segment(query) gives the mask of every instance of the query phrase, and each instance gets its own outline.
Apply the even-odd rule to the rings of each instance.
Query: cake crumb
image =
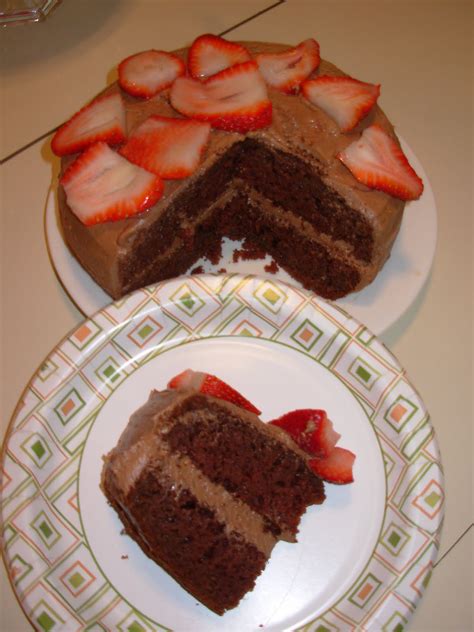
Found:
[[[127,555],[121,555],[121,559],[125,560],[130,558],[129,557],[128,555]]]
[[[235,263],[241,260],[253,260],[262,259],[266,257],[266,253],[259,248],[257,246],[246,240],[245,239],[241,248],[235,250],[233,254],[233,262]]]
[[[211,247],[206,253],[206,257],[213,265],[217,265],[222,257],[222,242],[219,242]]]
[[[202,274],[204,271],[204,267],[201,265],[192,269],[190,274],[192,275],[197,274]]]
[[[225,268],[220,268],[218,271],[219,274],[225,274],[227,273],[227,269]]]
[[[269,273],[274,274],[275,274],[278,272],[279,268],[278,264],[273,260],[272,259],[271,263],[264,266],[264,270]]]

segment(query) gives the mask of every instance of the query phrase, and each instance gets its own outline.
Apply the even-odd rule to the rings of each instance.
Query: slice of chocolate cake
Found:
[[[262,423],[256,415],[233,404],[192,389],[153,391],[147,403],[133,414],[117,445],[105,458],[102,477],[102,489],[124,525],[126,533],[134,539],[146,554],[170,574],[185,589],[214,612],[221,614],[237,605],[244,595],[253,588],[257,578],[264,568],[274,546],[280,538],[294,542],[301,516],[309,505],[322,503],[325,497],[323,482],[308,466],[310,456],[297,447],[287,433],[275,426]]]

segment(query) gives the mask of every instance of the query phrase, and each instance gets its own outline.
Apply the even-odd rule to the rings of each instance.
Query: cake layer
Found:
[[[298,524],[307,506],[324,502],[323,482],[309,470],[305,459],[268,433],[245,420],[230,408],[214,401],[209,404],[198,397],[186,402],[180,411],[180,420],[163,436],[173,451],[185,455],[213,482],[220,485],[236,498],[242,501],[265,518],[265,528],[276,536],[295,541]],[[239,455],[235,461],[229,458],[229,454]]]
[[[216,512],[200,502],[186,489],[176,490],[175,480],[168,480],[159,475],[159,471],[145,469],[124,501],[119,503],[120,492],[106,481],[104,485],[107,496],[120,516],[128,534],[136,541],[145,553],[171,575],[190,593],[212,610],[219,614],[237,605],[244,594],[253,588],[257,577],[265,566],[268,557],[254,545],[246,541],[240,533],[227,531],[225,524],[217,519]]]
[[[128,513],[128,500],[143,483],[144,478],[151,474],[159,481],[170,483],[175,491],[185,490],[191,494],[200,505],[211,508],[217,520],[226,526],[227,534],[238,533],[247,541],[251,543],[263,553],[269,555],[275,543],[275,538],[265,527],[264,519],[247,505],[233,496],[222,486],[211,481],[191,460],[178,451],[173,451],[162,432],[146,433],[125,450],[121,445],[107,457],[108,465],[104,472],[104,488],[114,489],[113,499],[122,507],[123,512]],[[157,396],[153,394],[148,403],[138,411],[138,415],[149,415],[156,408]],[[177,418],[182,412],[173,409],[173,416]]]
[[[311,166],[300,157],[275,148],[268,148],[265,144],[254,139],[247,139],[232,149],[238,153],[236,173],[248,186],[258,192],[272,203],[297,217],[303,218],[319,232],[328,236],[337,241],[343,241],[350,246],[355,257],[367,263],[371,261],[373,256],[373,234],[372,227],[364,216],[350,208],[345,200],[323,180],[323,166],[315,164]]]
[[[320,238],[314,238],[311,230],[302,230],[293,221],[289,221],[285,214],[281,214],[277,217],[262,204],[252,200],[244,193],[233,198],[222,210],[220,221],[228,224],[224,232],[234,239],[247,239],[247,235],[253,235],[249,241],[259,249],[269,253],[279,265],[307,288],[330,299],[336,299],[358,288],[361,283],[361,273],[365,266],[357,266],[337,247],[332,249]]]

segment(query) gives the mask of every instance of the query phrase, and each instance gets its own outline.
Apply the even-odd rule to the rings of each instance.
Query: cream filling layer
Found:
[[[172,454],[166,443],[158,434],[144,439],[133,445],[127,453],[127,459],[113,459],[109,464],[112,469],[118,488],[122,490],[125,498],[139,479],[146,471],[150,472],[166,485],[172,484],[174,493],[178,496],[181,490],[187,490],[195,497],[199,504],[206,506],[214,512],[217,520],[225,525],[226,534],[237,533],[268,557],[278,539],[267,531],[262,517],[241,501],[235,498],[221,486],[210,481],[192,462],[187,456]],[[124,504],[120,503],[122,510],[126,512],[145,542],[146,538]]]
[[[273,204],[270,200],[260,193],[247,185],[242,181],[238,181],[240,187],[239,191],[243,192],[247,195],[250,202],[255,206],[264,211],[272,220],[276,224],[292,226],[312,241],[324,246],[333,257],[342,259],[359,270],[365,270],[370,267],[364,262],[356,258],[353,254],[353,247],[350,243],[343,240],[335,240],[331,236],[316,229],[312,224],[302,217]]]

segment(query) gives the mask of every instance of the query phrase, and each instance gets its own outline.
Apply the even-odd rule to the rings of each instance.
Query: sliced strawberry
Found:
[[[154,50],[148,50],[128,57],[121,62],[118,67],[119,84],[124,91],[136,97],[149,98],[157,94],[164,89],[170,86],[177,77],[185,74],[186,68],[184,61],[175,55],[167,52]]]
[[[314,105],[320,108],[336,121],[342,131],[346,132],[352,129],[365,117],[375,104],[380,94],[380,85],[376,85],[359,81],[350,77],[338,76],[328,76],[324,75],[305,81],[301,88],[302,94]]]
[[[379,125],[373,124],[365,129],[359,139],[350,144],[346,149],[336,155],[348,168],[357,180],[371,188],[381,190],[391,195],[404,200],[413,200],[419,198],[423,190],[423,183],[409,163],[401,148],[395,139],[387,134]]]
[[[66,170],[60,181],[64,188],[68,205],[83,224],[88,225],[125,218],[141,212],[153,205],[161,197],[163,190],[163,182],[160,178],[131,163],[110,148],[107,144],[101,142],[93,145],[78,157]]]
[[[251,60],[251,56],[248,50],[243,46],[226,40],[218,36],[210,34],[206,34],[196,38],[190,48],[188,58],[188,67],[190,75],[195,78],[206,78],[234,65]]]
[[[256,62],[250,61],[235,65],[210,77],[203,82],[189,77],[179,77],[172,86],[170,92],[170,100],[173,107],[182,114],[191,118],[210,122],[212,127],[242,133],[270,125],[272,106],[267,94],[266,86],[258,70]]]
[[[202,372],[196,372],[190,369],[188,369],[170,380],[168,384],[168,388],[173,389],[190,388],[211,396],[224,400],[258,415],[261,411],[257,408],[237,391],[226,383],[215,376]]]
[[[295,47],[281,53],[264,53],[258,54],[255,58],[257,62],[261,73],[268,84],[286,93],[292,93],[297,92],[300,85],[319,66],[320,60],[320,48],[318,43],[313,39],[307,39]]]
[[[145,120],[130,136],[126,144],[121,148],[120,153],[130,161],[166,179],[175,179],[184,178],[192,174],[197,167],[207,144],[210,134],[210,124],[189,119],[182,119],[165,117],[154,115]]]
[[[289,412],[278,418],[269,422],[285,430],[292,438],[298,446],[310,454],[320,457],[328,456],[334,448],[341,435],[335,431],[332,423],[328,418],[325,410],[309,409],[302,409]]]
[[[355,456],[351,451],[336,446],[332,451],[329,456],[320,459],[318,458],[310,460],[309,465],[316,475],[328,482],[338,484],[346,484],[354,482],[353,471],[353,465],[355,460]]]
[[[97,142],[102,141],[112,145],[121,143],[126,137],[126,129],[125,110],[122,99],[119,93],[113,93],[96,99],[79,111],[56,132],[51,142],[51,146],[54,153],[59,156],[76,153]]]

